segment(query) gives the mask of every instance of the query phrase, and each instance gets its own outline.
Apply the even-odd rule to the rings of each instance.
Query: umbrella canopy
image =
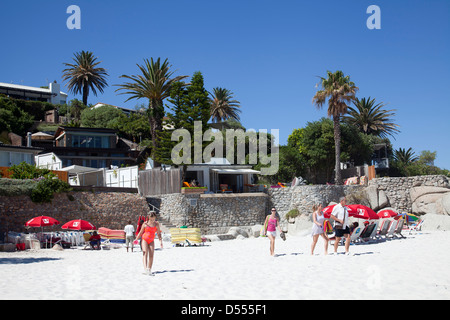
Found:
[[[336,205],[336,204],[325,207],[322,211],[323,213],[325,218],[330,218],[331,213]],[[356,213],[357,211],[351,208],[348,205],[346,206],[349,213],[350,216],[352,213]]]
[[[390,209],[385,209],[380,211],[376,214],[382,219],[387,218],[391,218],[397,216],[398,214],[398,213]]]
[[[95,230],[97,229],[94,225],[89,222],[84,220],[79,219],[77,220],[73,220],[66,223],[62,226],[62,229],[77,230]]]
[[[418,221],[420,218],[418,216],[408,213],[400,213],[402,214],[398,214],[395,218],[395,220],[397,220],[401,218],[403,218],[405,219],[407,223],[414,221]]]
[[[25,226],[32,227],[42,227],[56,225],[60,224],[61,223],[57,220],[51,217],[45,216],[39,216],[41,217],[36,217],[32,219],[25,223]]]
[[[379,219],[379,217],[375,211],[368,207],[363,205],[357,204],[353,204],[355,205],[348,205],[347,207],[351,209],[351,212],[349,209],[350,216],[357,218],[370,220],[375,219]]]

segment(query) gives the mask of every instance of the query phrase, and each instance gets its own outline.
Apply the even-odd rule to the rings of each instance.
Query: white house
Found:
[[[34,157],[38,154],[44,150],[41,148],[18,146],[7,145],[0,143],[0,167],[8,167],[19,164],[23,162],[30,164],[34,164]]]
[[[52,103],[55,104],[66,104],[68,95],[60,90],[60,84],[54,82],[49,84],[48,88],[40,88],[28,86],[14,84],[4,83],[0,82],[0,94],[4,94],[12,98],[27,100],[32,100]]]

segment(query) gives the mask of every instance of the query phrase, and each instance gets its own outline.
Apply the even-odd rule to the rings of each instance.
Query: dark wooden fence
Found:
[[[165,171],[158,169],[139,171],[139,177],[138,181],[139,187],[139,191],[142,196],[151,196],[155,195],[177,193],[181,193],[181,169],[173,169]]]

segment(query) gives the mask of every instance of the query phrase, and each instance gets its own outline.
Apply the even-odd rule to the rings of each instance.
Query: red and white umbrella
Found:
[[[34,218],[30,220],[25,223],[25,226],[30,227],[41,227],[41,240],[43,236],[43,228],[47,226],[51,226],[60,224],[61,223],[57,220],[51,217],[45,216],[40,216]],[[51,234],[50,243],[52,243],[52,240],[53,234]]]
[[[97,228],[91,223],[87,221],[79,219],[75,220],[73,220],[66,223],[62,226],[62,229],[77,230],[96,230]]]
[[[36,217],[30,220],[25,223],[25,226],[32,227],[42,227],[56,225],[60,224],[61,223],[57,220],[51,217],[45,216],[38,216],[40,217]]]
[[[398,213],[390,209],[386,209],[379,211],[377,214],[381,219],[390,218],[394,217],[398,215]]]
[[[368,207],[363,205],[357,204],[353,204],[355,205],[350,205],[346,206],[352,211],[349,210],[349,216],[356,218],[364,219],[369,220],[375,220],[380,218],[375,211]]]
[[[334,207],[336,206],[336,204],[325,207],[322,211],[323,213],[325,218],[330,218],[332,212]],[[356,213],[358,211],[355,211],[347,205],[348,206],[346,206],[349,213],[350,216],[352,213]]]

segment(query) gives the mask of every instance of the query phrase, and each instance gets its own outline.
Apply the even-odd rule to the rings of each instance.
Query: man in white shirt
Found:
[[[134,233],[135,231],[134,227],[131,223],[129,220],[128,225],[125,226],[124,231],[126,235],[126,245],[127,251],[128,253],[128,249],[129,243],[131,246],[131,252],[133,252]]]
[[[338,245],[343,235],[345,239],[345,254],[349,256],[350,236],[350,232],[348,220],[348,211],[345,205],[346,203],[346,198],[342,196],[339,200],[339,204],[335,205],[332,211],[331,215],[331,219],[335,220],[335,234],[334,253],[337,254]]]

